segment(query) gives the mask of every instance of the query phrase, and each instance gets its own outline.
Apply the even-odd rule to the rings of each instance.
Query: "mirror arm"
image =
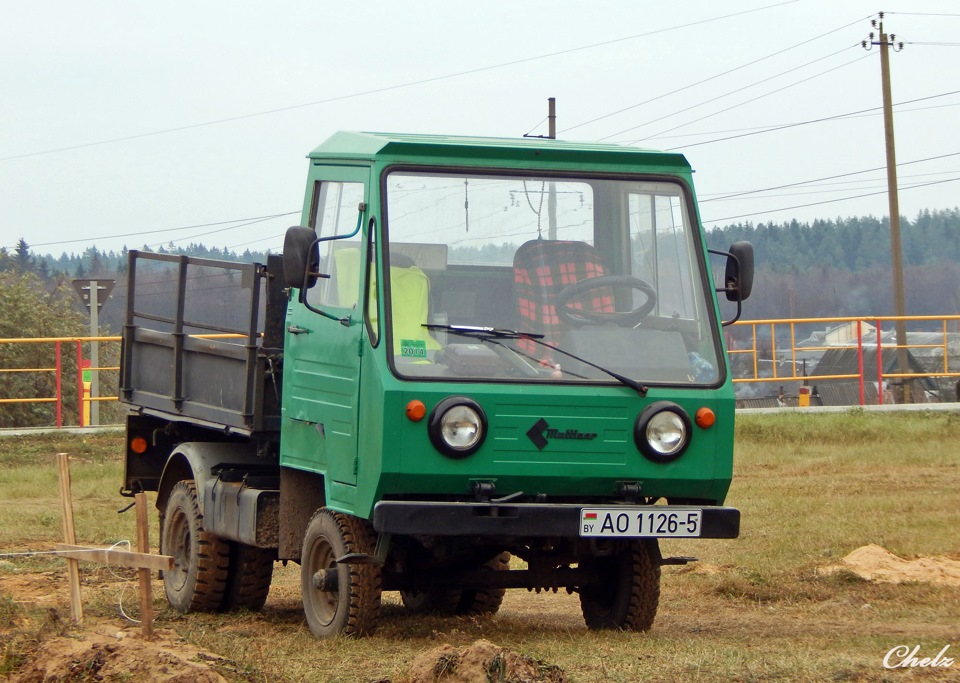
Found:
[[[741,316],[742,308],[742,302],[738,297],[737,302],[737,310],[735,316],[731,320],[727,321],[721,321],[721,326],[724,327],[731,325],[739,320]]]
[[[742,299],[739,294],[740,288],[739,280],[731,282],[729,281],[725,282],[724,287],[716,288],[714,291],[727,293],[732,292],[737,292],[737,296],[738,306]],[[729,259],[733,259],[737,266],[738,274],[741,270],[740,260],[733,254],[729,252],[713,249],[708,249],[708,253],[720,256],[724,256]]]
[[[324,242],[352,238],[360,232],[362,225],[364,213],[367,207],[366,203],[362,202],[358,206],[358,217],[356,226],[353,232],[345,235],[335,235],[327,237],[318,237],[310,246],[308,253],[312,253],[315,246],[319,251],[319,243]],[[312,306],[307,299],[306,292],[307,288],[303,285],[300,290],[300,302],[310,311],[348,327],[352,324],[352,316],[339,317]],[[310,271],[310,263],[308,258],[302,283],[304,285],[308,282],[310,277],[329,279],[332,275]]]
[[[724,327],[731,325],[740,319],[742,312],[742,298],[739,294],[739,281],[734,282],[726,282],[724,287],[714,288],[717,293],[723,292],[728,293],[732,291],[737,292],[736,302],[737,304],[737,310],[735,315],[730,321],[721,321],[721,326]],[[708,249],[708,253],[733,259],[737,266],[738,272],[741,270],[739,259],[733,254],[729,252],[713,249]]]

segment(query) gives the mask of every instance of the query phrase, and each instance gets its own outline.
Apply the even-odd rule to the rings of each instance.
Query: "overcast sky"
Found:
[[[960,201],[960,3],[955,0],[891,0],[882,6],[858,0],[515,1],[248,2],[12,0],[0,4],[0,245],[11,249],[22,236],[37,254],[79,253],[91,245],[104,250],[196,242],[223,247],[280,250],[285,227],[297,223],[302,200],[308,152],[338,129],[499,136],[546,134],[547,97],[557,97],[559,138],[610,141],[684,152],[693,167],[705,225],[887,214],[879,52],[860,48],[878,11],[886,10],[884,29],[906,43],[891,59],[901,214],[911,218],[923,209],[955,209]]]

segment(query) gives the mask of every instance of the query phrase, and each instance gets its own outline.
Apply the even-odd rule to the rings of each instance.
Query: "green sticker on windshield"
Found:
[[[426,342],[423,340],[415,340],[401,339],[401,357],[426,358],[427,356]]]

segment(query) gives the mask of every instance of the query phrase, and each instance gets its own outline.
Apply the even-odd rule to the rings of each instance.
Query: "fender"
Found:
[[[191,442],[184,442],[175,447],[164,466],[159,485],[156,505],[159,510],[163,510],[171,489],[178,481],[191,479],[195,481],[201,515],[204,510],[205,484],[212,475],[213,470],[219,467],[240,468],[248,466],[259,467],[269,464],[267,460],[257,455],[255,443]]]

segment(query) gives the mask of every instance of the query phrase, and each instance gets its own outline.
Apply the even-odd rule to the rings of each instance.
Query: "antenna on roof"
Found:
[[[548,100],[548,139],[556,139],[556,101],[554,97],[550,97]]]
[[[548,121],[548,133],[546,136],[540,135],[532,135],[528,132],[522,136],[526,138],[556,139],[556,100],[553,96],[548,99],[548,115],[546,120]],[[542,125],[543,121],[540,122]]]

